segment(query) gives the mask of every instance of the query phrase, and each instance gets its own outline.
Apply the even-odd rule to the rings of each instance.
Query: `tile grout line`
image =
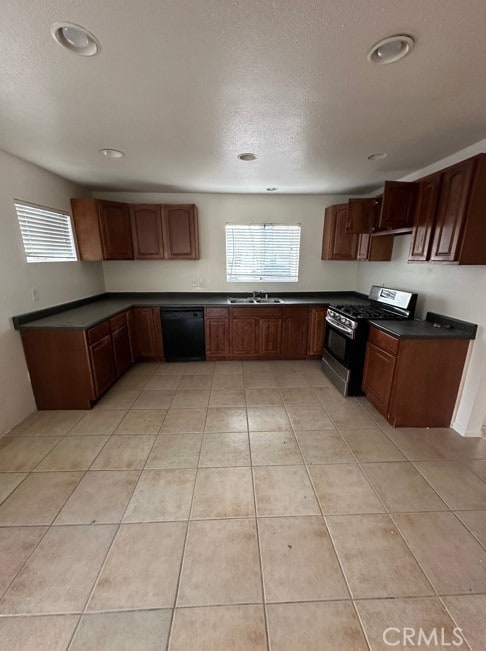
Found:
[[[166,651],[169,650],[172,638],[175,620],[176,609],[178,602],[183,570],[190,524],[191,520],[191,515],[193,506],[200,459],[204,434],[207,418],[207,408],[203,427],[203,431],[200,442],[192,493],[191,500],[189,508],[185,534],[181,553],[181,557],[173,604],[168,633],[166,647]]]
[[[122,523],[131,500],[132,499],[136,489],[138,487],[143,470],[142,468],[124,509],[120,517],[120,522],[113,525],[115,528],[113,536],[105,554],[92,586],[89,592],[83,607],[78,621],[73,631],[66,649],[68,651],[71,647],[81,622],[86,613],[86,610],[98,584],[99,579],[107,561],[108,557],[120,530]],[[147,460],[157,438],[155,437],[150,450],[147,456]],[[114,433],[109,437],[109,441],[114,434]]]
[[[338,554],[335,544],[322,509],[322,507],[312,480],[310,472],[304,456],[297,436],[295,436],[295,430],[291,421],[292,430],[304,462],[304,467],[315,497],[321,515],[320,516],[326,531],[335,556],[345,583],[348,594],[359,625],[365,641],[369,648],[371,649],[371,647],[368,643],[368,639],[363,625],[358,615],[356,607],[353,600],[353,596],[347,575],[346,575],[341,559]]]

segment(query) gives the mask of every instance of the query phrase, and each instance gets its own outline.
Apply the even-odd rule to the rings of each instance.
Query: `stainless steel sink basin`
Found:
[[[251,297],[245,297],[243,298],[228,298],[229,303],[234,304],[278,304],[285,302],[279,298],[273,298]]]

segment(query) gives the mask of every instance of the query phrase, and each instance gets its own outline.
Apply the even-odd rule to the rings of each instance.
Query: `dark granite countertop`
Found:
[[[13,317],[13,321],[16,329],[37,328],[87,329],[119,313],[132,307],[142,306],[167,307],[202,307],[207,305],[228,307],[232,305],[229,301],[230,297],[248,296],[248,293],[241,294],[235,293],[228,294],[216,293],[109,293],[38,311]],[[362,303],[367,302],[366,296],[355,292],[304,292],[300,293],[269,293],[270,297],[280,297],[284,302],[276,305],[311,305],[345,303]],[[259,307],[270,306],[275,308],[276,304],[259,304]],[[245,307],[247,304],[233,304],[233,306]],[[256,304],[248,304],[250,307]]]
[[[375,321],[371,320],[370,324],[383,331],[393,336],[400,338],[432,338],[437,339],[441,338],[454,339],[474,339],[476,335],[477,325],[448,317],[434,313],[428,312],[425,320],[397,320],[383,321],[379,320]]]

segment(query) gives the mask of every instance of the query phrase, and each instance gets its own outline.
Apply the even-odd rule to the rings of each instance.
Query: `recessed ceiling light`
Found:
[[[125,154],[121,151],[116,149],[106,148],[99,151],[106,157],[118,159],[123,157]]]
[[[238,158],[243,161],[253,161],[257,159],[257,155],[253,153],[242,153],[238,155]]]
[[[92,56],[98,53],[101,48],[100,43],[94,35],[81,26],[71,23],[57,22],[52,25],[51,30],[51,34],[58,44],[76,54],[83,56]]]
[[[382,40],[374,45],[369,51],[367,55],[368,62],[375,63],[386,64],[395,62],[403,58],[410,52],[414,45],[414,40],[411,36],[405,35],[396,35]]]
[[[277,190],[279,188],[273,187],[268,187],[265,189],[269,192],[273,192]]]
[[[368,156],[368,160],[374,161],[375,160],[381,160],[386,158],[387,157],[387,153],[376,153]]]

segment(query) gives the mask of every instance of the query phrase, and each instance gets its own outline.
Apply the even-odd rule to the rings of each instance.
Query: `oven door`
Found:
[[[328,354],[347,369],[351,369],[353,358],[354,340],[347,334],[339,330],[329,323],[326,324],[324,349]]]

